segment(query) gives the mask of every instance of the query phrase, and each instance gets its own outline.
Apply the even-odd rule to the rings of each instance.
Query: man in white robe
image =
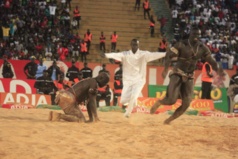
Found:
[[[147,63],[151,61],[159,59],[165,57],[165,52],[158,52],[152,53],[148,51],[145,51],[139,50],[139,41],[136,39],[132,39],[131,44],[131,49],[132,50],[115,53],[105,53],[104,55],[108,58],[114,59],[120,61],[121,61],[123,68],[123,88],[120,102],[124,105],[128,105],[128,106],[124,115],[126,117],[130,117],[130,115],[132,111],[134,106],[136,106],[137,100],[143,88],[146,81],[146,71]]]

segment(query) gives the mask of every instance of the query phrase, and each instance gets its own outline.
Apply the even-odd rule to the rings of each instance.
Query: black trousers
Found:
[[[211,99],[210,93],[211,93],[212,88],[212,84],[213,83],[209,82],[202,81],[202,95],[201,99]]]

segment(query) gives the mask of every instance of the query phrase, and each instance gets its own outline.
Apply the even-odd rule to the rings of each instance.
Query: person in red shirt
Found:
[[[111,50],[113,53],[116,49],[116,47],[118,36],[116,33],[116,31],[114,31],[114,32],[111,36]]]
[[[58,49],[57,52],[59,56],[59,60],[64,61],[65,60],[67,55],[68,55],[68,48],[61,45]]]
[[[90,48],[92,39],[92,32],[91,34],[90,29],[87,29],[87,31],[84,35],[84,40],[87,44],[87,52],[89,53]]]

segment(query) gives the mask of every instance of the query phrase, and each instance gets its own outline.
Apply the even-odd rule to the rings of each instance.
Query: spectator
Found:
[[[37,93],[40,94],[44,94],[51,95],[51,103],[54,104],[55,93],[57,90],[57,89],[50,76],[49,75],[47,70],[44,70],[43,72],[43,76],[37,78],[35,82],[34,87],[35,88],[37,89]]]
[[[141,0],[136,0],[135,3],[134,11],[135,10],[136,12],[136,7],[139,12]]]
[[[63,44],[61,45],[60,46],[57,51],[59,58],[59,60],[64,61],[68,55],[69,51],[67,47],[63,46]]]
[[[118,73],[117,78],[115,78],[114,85],[114,89],[113,94],[114,92],[113,97],[113,104],[114,106],[118,105],[118,97],[122,96],[121,95],[122,90],[123,86],[122,79],[122,74],[119,75]],[[123,109],[125,107],[124,105]]]
[[[83,62],[87,62],[87,58],[86,57],[88,53],[87,44],[83,39],[80,44],[80,48],[81,60]]]
[[[151,37],[154,37],[154,32],[155,22],[152,14],[150,17],[150,33]]]
[[[145,0],[143,3],[144,15],[144,19],[146,19],[146,13],[148,17],[149,20],[150,18],[150,5],[149,0]]]
[[[78,77],[79,72],[80,72],[78,67],[75,66],[75,60],[72,60],[72,66],[68,68],[66,75],[67,79],[68,78],[70,79],[68,80],[74,84],[74,79]]]
[[[201,99],[211,99],[211,96],[210,96],[212,88],[213,77],[212,70],[213,72],[211,65],[207,62],[205,62],[202,69],[202,75],[201,79],[202,81],[202,94]]]
[[[98,90],[96,99],[97,105],[98,108],[99,106],[99,101],[103,99],[104,101],[105,99],[106,106],[110,106],[111,94],[109,85],[107,83],[107,85],[103,87],[99,87]],[[103,69],[99,71],[99,75],[100,74],[104,72],[109,74],[109,70],[108,72],[105,68],[106,66],[107,65],[103,64]]]
[[[90,29],[87,29],[87,31],[84,35],[84,40],[87,44],[87,52],[89,53],[92,39],[92,32],[91,34]]]
[[[159,46],[158,51],[161,52],[165,52],[167,48],[168,45],[166,40],[163,36],[163,38],[159,44]]]
[[[80,42],[80,38],[78,41],[75,37],[75,41],[72,45],[73,49],[72,47],[72,57],[76,59],[76,61],[77,61],[79,57],[80,47],[81,49]]]
[[[78,22],[77,23],[78,29],[79,29],[81,17],[80,13],[79,8],[80,7],[76,6],[73,12],[74,19]]]
[[[104,72],[110,75],[109,71],[107,70],[106,69],[106,64],[102,64],[102,68],[99,72],[99,74],[103,72]]]
[[[115,30],[114,32],[111,36],[111,51],[114,52],[116,51],[116,48],[118,36]]]
[[[36,79],[35,74],[36,76],[37,68],[37,64],[35,62],[35,58],[36,60],[35,56],[31,56],[30,59],[31,61],[26,64],[24,68],[24,72],[27,77],[27,79]]]
[[[4,60],[2,68],[2,74],[3,78],[12,78],[14,75],[13,71],[11,67],[11,63],[8,61],[6,56],[4,56],[3,59]]]
[[[70,8],[68,9],[71,10],[71,0],[66,0],[66,7]]]
[[[36,79],[42,76],[43,76],[44,69],[45,70],[47,70],[47,66],[43,64],[44,60],[45,59],[41,58],[39,60],[39,64],[37,66],[36,76],[35,74],[36,78]]]
[[[105,99],[105,102],[106,106],[110,106],[111,94],[109,85],[107,84],[106,86],[99,88],[98,89],[96,100],[97,104],[97,107],[99,107],[99,101],[103,99],[104,101]]]
[[[83,79],[90,78],[92,78],[92,69],[88,67],[88,63],[86,61],[84,64],[84,68],[83,68],[79,71],[82,73],[83,77]]]
[[[57,63],[55,59],[52,64],[48,69],[49,76],[50,76],[53,81],[56,81],[54,80],[58,81],[60,78],[61,71],[59,67],[58,68]]]
[[[122,74],[123,70],[122,68],[122,64],[120,62],[119,66],[119,70],[116,71],[114,76],[114,80],[116,80],[122,78]]]
[[[100,47],[100,51],[105,52],[106,48],[105,47],[105,43],[106,37],[105,37],[103,32],[101,32],[101,35],[99,39],[100,41],[100,45],[99,43]]]
[[[164,31],[165,33],[164,28],[167,22],[167,20],[162,14],[161,18],[158,18],[158,20],[160,23],[160,32],[163,36],[164,35]]]

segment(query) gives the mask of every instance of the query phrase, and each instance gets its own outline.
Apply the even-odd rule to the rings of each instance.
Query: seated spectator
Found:
[[[92,69],[88,67],[88,63],[85,62],[84,64],[84,68],[83,68],[79,71],[82,73],[83,79],[90,78],[92,78]]]
[[[51,103],[54,104],[55,92],[58,90],[54,84],[54,83],[50,76],[49,75],[47,70],[44,70],[43,72],[43,76],[37,78],[35,82],[34,87],[35,88],[37,89],[37,93],[40,94],[44,94],[51,95]]]
[[[110,106],[111,94],[109,85],[107,83],[107,85],[103,87],[99,87],[98,90],[96,99],[97,105],[98,108],[99,106],[100,99],[101,101],[102,99],[105,100],[106,106]]]
[[[34,79],[37,77],[35,77],[37,70],[37,65],[35,61],[36,57],[35,59],[35,56],[31,56],[30,59],[31,61],[25,65],[24,70],[25,75],[26,73],[27,79]]]
[[[3,78],[12,78],[14,75],[13,71],[11,67],[11,63],[8,61],[6,56],[4,56],[3,59],[4,60],[2,68],[2,74]]]
[[[75,66],[75,60],[72,60],[72,66],[68,68],[66,75],[67,78],[68,76],[70,83],[71,81],[73,85],[74,83],[74,79],[78,77],[79,72],[80,72],[78,67]]]

